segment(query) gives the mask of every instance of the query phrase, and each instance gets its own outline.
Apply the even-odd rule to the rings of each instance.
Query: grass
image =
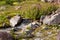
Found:
[[[53,11],[55,11],[58,7],[58,6],[50,3],[46,3],[35,1],[24,1],[22,2],[17,5],[12,6],[8,5],[4,5],[6,6],[6,9],[5,10],[1,10],[0,15],[0,26],[4,23],[5,23],[9,24],[9,20],[5,17],[10,16],[11,16],[11,17],[17,14],[21,15],[23,18],[31,19],[35,20],[40,18],[41,15],[46,15]],[[16,10],[15,7],[16,6],[20,6],[22,7]],[[47,5],[48,5],[48,6],[47,7]]]
[[[11,5],[7,5],[5,1],[0,1],[0,6],[5,6],[6,7],[6,9],[2,9],[2,10],[0,10],[0,27],[4,27],[2,26],[3,25],[3,23],[6,23],[7,26],[9,26],[9,20],[7,19],[7,16],[10,16],[12,17],[18,14],[22,16],[23,18],[32,19],[33,20],[39,19],[42,15],[47,15],[53,11],[56,11],[60,7],[60,5],[58,6],[58,5],[55,5],[53,3],[45,3],[45,2],[40,2],[39,0],[33,0],[33,1],[32,0],[29,1],[29,0],[23,1],[24,2],[18,3],[18,2],[14,2],[12,4],[14,4],[12,6]],[[35,35],[37,32],[39,32],[39,31],[42,32],[42,35],[41,38],[44,38],[44,40],[56,40],[57,30],[60,29],[60,27],[59,26],[55,26],[53,25],[53,26],[47,26],[47,25],[43,25],[35,30],[32,34],[34,34]],[[52,34],[50,35],[50,37],[48,36],[47,32],[52,32]],[[16,10],[16,8],[15,8],[16,6],[20,6],[21,8],[19,8]],[[14,34],[14,32],[11,32],[13,36],[14,37],[16,38]],[[46,27],[50,28],[47,30],[44,29]],[[27,28],[27,29],[30,29],[30,28]],[[23,34],[22,36],[24,36]],[[45,37],[47,37],[46,39]],[[21,40],[21,38],[19,40]],[[24,34],[24,33],[23,33]]]

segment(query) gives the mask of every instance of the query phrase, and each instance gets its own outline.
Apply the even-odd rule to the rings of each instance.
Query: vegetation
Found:
[[[36,38],[40,38],[46,40],[56,40],[57,32],[58,32],[60,28],[59,29],[60,26],[56,25],[49,25],[51,26],[47,25],[41,25],[40,27],[36,28],[36,30],[32,32],[33,36],[34,34],[35,36],[31,38],[27,38],[25,37],[25,33],[24,33],[17,38],[19,39],[17,39],[15,35],[17,35],[13,32],[15,31],[11,31],[12,34],[15,40],[22,40],[23,39],[30,40],[31,39],[32,40]],[[40,33],[38,37],[36,34],[38,33]],[[46,30],[46,28],[47,28],[47,29]],[[49,33],[48,34],[48,32],[49,32]]]
[[[33,20],[39,19],[42,15],[47,15],[53,12],[52,11],[56,11],[59,7],[58,5],[54,5],[53,3],[44,3],[44,2],[40,2],[40,0],[0,0],[0,27],[3,27],[3,23],[5,23],[6,24],[6,26],[9,26],[9,19],[6,17],[9,16],[12,17],[18,14],[21,15],[23,18],[26,18],[26,19],[32,19]],[[33,33],[34,35],[36,32],[39,32],[38,30],[40,30],[41,32],[43,32],[43,36],[42,37],[45,37],[46,35],[45,35],[47,31],[44,29],[45,27],[49,28],[49,30],[48,31],[52,31],[52,34],[54,34],[57,33],[57,31],[55,31],[59,29],[59,26],[58,25],[51,25],[51,26],[48,26],[48,25],[46,26],[46,25],[43,26],[36,29]],[[13,37],[16,39],[14,32],[12,31],[11,33],[12,33]],[[51,38],[51,40],[55,40],[55,38],[52,38],[53,37],[55,36],[56,37],[56,35],[52,36],[52,37],[48,37]],[[18,39],[18,40],[21,40],[21,38]],[[27,29],[30,29],[30,28],[27,28]],[[48,40],[48,39],[45,39],[45,40]],[[52,29],[50,30],[50,29]],[[24,34],[23,34],[24,35]]]
[[[35,20],[40,18],[41,15],[46,15],[52,12],[53,11],[55,11],[58,7],[58,6],[50,3],[46,3],[35,1],[23,1],[25,2],[18,3],[18,4],[13,6],[9,5],[5,5],[5,8],[7,9],[2,8],[0,11],[1,11],[0,14],[0,26],[4,23],[9,24],[9,22],[7,18],[7,16],[11,16],[11,17],[17,14],[19,14],[24,18],[31,19]],[[19,6],[21,7],[16,10],[15,6]],[[10,2],[10,1],[9,0],[9,2]],[[15,2],[15,1],[14,0],[14,2]],[[47,5],[48,5],[48,6],[47,7]]]

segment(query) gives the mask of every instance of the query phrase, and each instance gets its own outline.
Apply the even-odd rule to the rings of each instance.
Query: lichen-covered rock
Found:
[[[13,17],[10,19],[10,24],[13,28],[14,27],[19,24],[22,20],[21,16],[17,15]]]
[[[43,20],[43,24],[53,25],[54,24],[59,24],[60,22],[60,13],[55,13],[57,14],[51,14],[50,16],[46,16]]]
[[[6,32],[0,32],[0,40],[13,40],[12,36],[8,33]]]

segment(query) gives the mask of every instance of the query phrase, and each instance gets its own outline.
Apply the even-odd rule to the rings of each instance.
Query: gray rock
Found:
[[[20,24],[20,23],[22,20],[21,16],[17,15],[13,17],[10,19],[10,24],[13,28],[14,27],[19,24]]]
[[[42,32],[36,32],[35,35],[37,37],[41,37],[43,35]]]
[[[46,0],[49,2],[53,2],[55,0]]]
[[[43,14],[40,18],[40,23],[43,24],[43,20],[45,17]]]
[[[43,2],[53,2],[55,0],[40,0]]]
[[[57,40],[60,40],[60,30],[57,35]]]
[[[28,34],[33,32],[37,27],[40,27],[40,24],[37,22],[35,21],[33,22],[29,23],[31,22],[27,22],[25,23],[24,21],[23,25],[24,23],[23,27],[21,24],[19,27],[16,27],[23,30],[20,31],[21,33],[26,32]],[[28,23],[28,24],[27,25],[27,23]]]
[[[43,20],[43,24],[51,25],[55,24],[59,24],[60,22],[60,13],[55,13],[57,14],[51,14],[50,16],[46,16]]]
[[[34,40],[41,40],[41,38],[34,38]]]
[[[23,31],[27,31],[27,28],[36,29],[36,28],[41,26],[40,25],[38,22],[34,21],[35,22],[30,23],[22,28]]]
[[[12,36],[8,33],[6,32],[0,32],[0,40],[13,40]]]
[[[40,0],[43,2],[48,2],[53,3],[60,4],[60,0]]]

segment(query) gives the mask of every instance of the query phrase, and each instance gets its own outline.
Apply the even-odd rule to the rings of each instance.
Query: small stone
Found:
[[[33,40],[41,40],[41,38],[36,38]]]
[[[53,34],[51,32],[47,32],[48,36],[49,35]]]

